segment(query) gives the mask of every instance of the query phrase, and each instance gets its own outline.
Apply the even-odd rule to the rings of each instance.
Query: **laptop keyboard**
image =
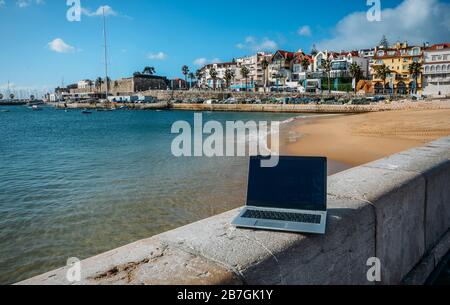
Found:
[[[269,211],[251,210],[247,210],[242,217],[244,218],[259,219],[270,220],[274,220],[303,223],[317,224],[321,224],[321,215],[302,214],[298,213],[278,212]]]

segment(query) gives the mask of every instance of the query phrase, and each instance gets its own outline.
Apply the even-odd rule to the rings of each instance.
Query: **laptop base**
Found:
[[[260,208],[256,207],[250,208],[246,207],[241,211],[238,217],[236,217],[232,223],[233,226],[240,228],[259,229],[275,231],[279,231],[297,233],[325,234],[326,228],[327,212],[318,212],[295,210],[296,211],[289,210]],[[246,218],[243,217],[248,210],[263,211],[299,214],[320,215],[321,217],[321,224],[315,224],[299,222],[293,222],[281,220],[264,219]]]

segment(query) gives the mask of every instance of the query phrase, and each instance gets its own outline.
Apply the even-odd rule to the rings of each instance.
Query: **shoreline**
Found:
[[[325,156],[337,163],[349,168],[362,165],[414,147],[420,146],[437,139],[450,135],[450,109],[432,110],[411,110],[405,110],[359,114],[352,114],[301,118],[297,118],[283,128],[280,135],[280,149],[282,154],[291,155]]]

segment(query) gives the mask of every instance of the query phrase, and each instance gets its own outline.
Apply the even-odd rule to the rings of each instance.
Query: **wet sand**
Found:
[[[335,115],[304,119],[296,119],[280,132],[281,153],[286,155],[325,156],[337,162],[330,162],[331,172],[337,172],[352,167],[360,165],[415,147],[425,144],[436,139],[450,135],[450,109],[442,109],[438,110],[411,110],[391,111],[351,115]]]

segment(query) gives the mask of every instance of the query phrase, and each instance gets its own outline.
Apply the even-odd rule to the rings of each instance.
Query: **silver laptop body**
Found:
[[[243,228],[259,229],[302,233],[325,234],[327,217],[327,159],[318,157],[280,157],[278,166],[273,168],[261,168],[261,161],[264,157],[250,157],[249,181],[246,206],[233,221],[232,225]]]

